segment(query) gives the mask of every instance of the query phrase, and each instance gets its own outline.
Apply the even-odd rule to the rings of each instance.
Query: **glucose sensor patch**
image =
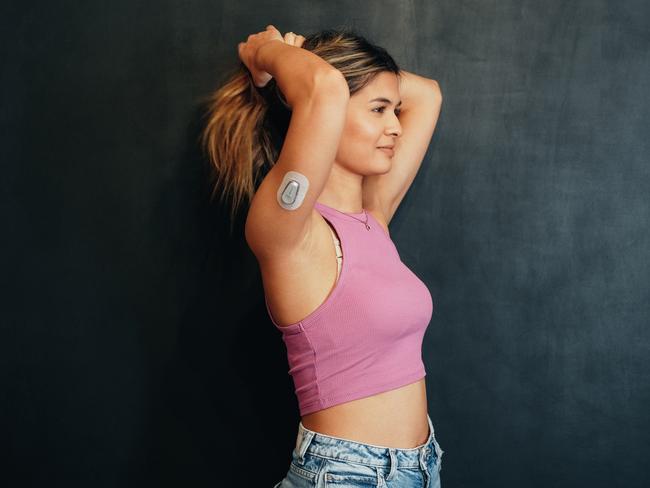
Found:
[[[309,186],[309,182],[306,176],[296,171],[288,171],[285,175],[281,184],[277,192],[277,201],[282,208],[289,210],[293,210],[301,206],[304,200],[307,190]]]

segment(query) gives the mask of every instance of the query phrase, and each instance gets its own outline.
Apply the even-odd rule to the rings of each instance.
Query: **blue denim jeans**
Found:
[[[394,448],[357,442],[351,440],[330,436],[306,429],[300,421],[296,448],[293,451],[290,465],[287,475],[272,488],[353,488],[441,488],[440,476],[442,451],[436,439],[431,419],[428,414],[429,436],[425,444],[412,448]]]

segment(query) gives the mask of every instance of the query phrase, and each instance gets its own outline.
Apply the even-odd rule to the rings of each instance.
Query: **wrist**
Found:
[[[270,62],[273,58],[272,51],[276,48],[278,44],[287,45],[283,40],[273,39],[266,42],[258,48],[255,54],[255,64],[260,70],[269,72]]]

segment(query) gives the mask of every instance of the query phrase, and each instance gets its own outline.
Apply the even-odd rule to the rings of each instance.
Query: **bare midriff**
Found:
[[[427,417],[427,405],[425,377],[418,381],[390,391],[340,404],[302,416],[302,423],[305,428],[323,434],[369,444],[398,448],[412,448],[425,444],[429,435],[429,427]]]

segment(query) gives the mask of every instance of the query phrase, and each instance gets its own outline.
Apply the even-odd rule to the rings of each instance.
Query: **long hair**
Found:
[[[226,81],[213,93],[206,98],[207,106],[204,116],[206,122],[200,136],[201,145],[210,162],[212,190],[211,199],[220,193],[220,201],[230,198],[231,224],[242,204],[248,205],[252,199],[258,185],[277,159],[289,126],[291,110],[273,77],[264,87],[256,87],[246,66],[240,61],[239,67],[229,72]],[[384,48],[374,45],[364,37],[347,28],[325,30],[306,36],[301,48],[306,49],[319,56],[342,73],[347,82],[351,96],[368,84],[378,73],[388,71],[400,76],[400,68]]]

